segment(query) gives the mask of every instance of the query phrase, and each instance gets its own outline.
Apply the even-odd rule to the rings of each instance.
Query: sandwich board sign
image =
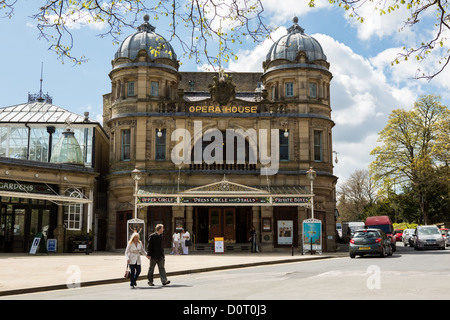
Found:
[[[215,237],[214,240],[214,252],[217,253],[224,253],[224,238],[222,237]]]
[[[31,254],[35,255],[37,252],[42,253],[48,253],[47,250],[47,248],[45,244],[45,238],[43,234],[41,233],[37,233],[34,238],[30,249],[29,254]]]

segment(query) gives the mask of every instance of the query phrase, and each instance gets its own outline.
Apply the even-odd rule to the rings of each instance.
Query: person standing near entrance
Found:
[[[130,286],[133,290],[137,284],[136,282],[141,272],[141,261],[140,254],[147,256],[147,254],[144,249],[143,243],[139,240],[139,233],[133,233],[127,246],[125,253],[127,259],[127,263],[130,268]]]
[[[251,252],[254,253],[256,252],[256,231],[254,226],[253,225],[250,231],[250,239],[249,239],[251,243]]]
[[[163,246],[163,238],[164,226],[161,224],[157,224],[155,233],[151,234],[148,240],[147,253],[150,260],[150,264],[148,272],[148,286],[153,286],[154,285],[153,281],[155,265],[158,265],[158,268],[161,281],[164,286],[170,283],[167,279],[165,268],[165,258]]]
[[[189,232],[182,229],[181,235],[182,253],[184,255],[188,255],[189,248],[190,247],[186,246],[186,241],[189,240],[190,240],[190,236]]]
[[[175,231],[172,237],[173,243],[172,247],[172,251],[171,254],[179,255],[179,250],[180,234],[176,231]]]

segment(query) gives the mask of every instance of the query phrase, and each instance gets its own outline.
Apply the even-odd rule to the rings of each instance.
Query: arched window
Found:
[[[83,206],[82,204],[69,204],[69,205],[63,205],[64,220],[67,230],[81,230],[82,226]],[[66,196],[76,198],[82,198],[82,194],[78,190],[72,189],[67,189],[65,193]]]

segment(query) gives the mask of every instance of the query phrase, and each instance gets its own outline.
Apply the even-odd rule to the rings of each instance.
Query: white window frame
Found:
[[[127,83],[127,96],[131,97],[135,96],[135,82],[133,81],[131,81]]]
[[[80,231],[82,230],[83,220],[83,204],[70,204],[68,205],[64,205],[63,208],[64,223],[66,224],[66,230]],[[78,190],[72,189],[68,189],[64,192],[66,196],[77,198],[81,198],[84,196]]]
[[[285,85],[285,95],[287,98],[291,98],[294,97],[294,82],[286,82]]]

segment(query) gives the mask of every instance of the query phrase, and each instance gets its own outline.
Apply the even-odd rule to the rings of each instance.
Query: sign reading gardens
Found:
[[[256,113],[259,111],[258,110],[257,106],[221,106],[215,105],[217,106],[213,106],[209,105],[211,106],[190,106],[189,108],[189,112],[192,113],[246,113]]]

